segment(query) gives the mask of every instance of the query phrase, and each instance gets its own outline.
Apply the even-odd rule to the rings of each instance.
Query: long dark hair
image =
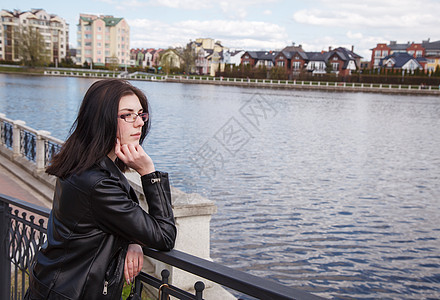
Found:
[[[118,79],[104,79],[96,82],[92,84],[86,93],[83,100],[77,117],[70,131],[70,135],[63,145],[60,151],[53,158],[50,165],[46,168],[47,173],[61,178],[65,178],[73,174],[78,174],[86,170],[113,150],[116,142],[117,128],[117,118],[120,99],[124,96],[135,94],[139,99],[144,112],[149,113],[149,107],[147,99],[143,92],[126,81]],[[142,132],[139,143],[142,144],[147,135],[150,127],[150,118],[142,128]],[[127,166],[117,158],[115,162],[122,171],[126,171]]]

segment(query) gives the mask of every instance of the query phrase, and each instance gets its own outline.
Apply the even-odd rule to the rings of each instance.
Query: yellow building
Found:
[[[440,66],[440,57],[427,57],[427,63],[425,67],[425,69],[428,73],[430,72],[434,72],[438,66],[439,68]]]
[[[85,62],[100,65],[107,63],[111,63],[117,59],[118,64],[122,66],[129,64],[130,56],[130,29],[128,24],[124,18],[116,18],[112,16],[99,16],[87,14],[80,14],[77,35],[77,62],[81,64]]]

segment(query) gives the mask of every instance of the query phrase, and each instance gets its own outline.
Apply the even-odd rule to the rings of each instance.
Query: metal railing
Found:
[[[28,287],[28,268],[36,253],[46,240],[47,220],[51,210],[14,198],[0,194],[0,266],[2,266],[0,273],[0,299],[21,299]],[[175,250],[164,252],[144,248],[144,255],[213,282],[258,299],[324,299],[315,295],[255,276],[203,259]],[[195,293],[192,294],[168,283],[170,272],[166,269],[161,272],[161,280],[143,272],[135,278],[135,289],[141,296],[146,294],[150,287],[161,290],[161,300],[166,299],[170,295],[180,299],[203,299],[204,283],[200,281],[196,282],[194,286]]]
[[[2,145],[6,148],[12,151],[12,157],[22,157],[32,164],[34,169],[41,170],[46,167],[55,153],[58,152],[61,147],[62,141],[52,137],[49,132],[41,130],[39,131],[25,125],[25,122],[20,120],[13,120],[9,119],[4,115],[0,113],[0,145]]]

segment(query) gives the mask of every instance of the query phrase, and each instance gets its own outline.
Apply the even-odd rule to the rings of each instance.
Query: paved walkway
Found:
[[[51,208],[49,203],[45,199],[26,184],[22,180],[5,168],[0,164],[0,193],[32,203],[40,206],[47,207]]]

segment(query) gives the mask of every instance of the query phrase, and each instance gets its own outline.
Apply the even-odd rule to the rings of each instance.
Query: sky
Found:
[[[440,40],[440,0],[309,0],[219,0],[215,1],[185,0],[77,0],[73,1],[25,0],[2,0],[1,8],[9,10],[17,9],[25,11],[35,8],[43,8],[49,13],[58,15],[66,20],[70,26],[70,45],[76,48],[76,28],[80,13],[102,14],[125,18],[130,26],[130,48],[165,48],[182,46],[198,38],[210,38],[221,41],[222,45],[231,49],[258,50],[280,50],[293,44],[301,45],[305,51],[320,51],[338,47],[354,48],[354,52],[362,56],[366,61],[371,59],[371,49],[378,43],[388,43],[395,40],[399,43],[416,42],[420,43],[424,40],[436,41]]]

